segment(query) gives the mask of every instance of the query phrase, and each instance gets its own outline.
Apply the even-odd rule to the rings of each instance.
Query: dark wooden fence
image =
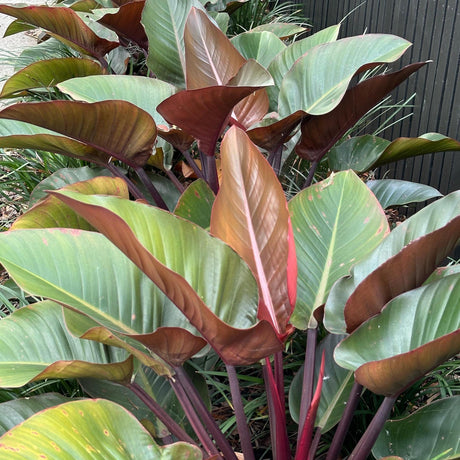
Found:
[[[409,50],[398,65],[404,65],[410,62],[433,60],[430,64],[413,76],[395,92],[394,101],[405,99],[416,92],[415,106],[413,116],[385,131],[382,136],[390,140],[402,136],[415,137],[427,132],[441,132],[460,141],[460,0],[297,0],[313,25],[313,30],[319,30],[339,22],[350,12],[357,9],[342,22],[341,37],[370,33],[391,33],[405,38],[413,43],[413,47]],[[391,164],[379,174],[387,173],[387,177],[403,179],[432,185],[444,193],[460,189],[460,152],[446,152],[416,158]]]

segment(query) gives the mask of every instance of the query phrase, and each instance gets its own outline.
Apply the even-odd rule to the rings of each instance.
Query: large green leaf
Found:
[[[242,55],[246,59],[254,59],[266,68],[267,68],[276,56],[286,48],[286,45],[274,34],[270,32],[258,32],[250,31],[238,35],[232,38],[231,42]]]
[[[421,285],[451,251],[459,239],[460,213],[460,192],[454,192],[424,208],[396,227],[384,241],[367,257],[355,265],[351,271],[351,276],[341,278],[333,287],[326,303],[324,324],[330,332],[343,333],[354,328],[365,319],[378,313],[391,298],[405,291]],[[349,319],[345,322],[344,309],[348,310]]]
[[[383,208],[387,208],[391,206],[399,206],[411,203],[425,201],[434,198],[442,197],[443,196],[439,191],[434,188],[424,184],[420,184],[412,182],[392,179],[386,179],[382,180],[370,180],[365,183],[378,199]]]
[[[373,135],[366,135],[349,139],[339,145],[332,148],[328,156],[330,166],[332,170],[352,169],[358,172],[363,172],[391,162],[415,156],[438,152],[451,151],[456,151],[460,150],[460,143],[454,139],[442,135],[437,133],[428,133],[416,138],[399,138],[391,142]]]
[[[258,281],[261,303],[258,314],[259,318],[268,320],[281,338],[287,333],[287,325],[295,301],[296,263],[288,267],[288,262],[292,263],[289,252],[293,249],[289,214],[283,190],[273,170],[257,148],[243,131],[233,126],[224,137],[221,147],[222,184],[213,206],[211,217],[211,232],[231,246],[248,264]]]
[[[53,196],[49,196],[31,208],[17,219],[12,225],[11,230],[30,228],[74,228],[86,230],[95,230],[87,222],[57,198]],[[119,196],[120,198],[129,199],[129,194],[127,184],[123,179],[100,176],[83,182],[79,182],[64,187],[65,190],[72,190],[87,194],[99,194]]]
[[[283,78],[292,67],[297,59],[298,59],[308,51],[318,45],[334,41],[337,39],[340,28],[340,23],[322,30],[304,39],[296,41],[289,46],[274,59],[270,64],[268,69],[273,77],[275,84],[275,86],[268,89],[270,100],[270,107],[274,110],[278,110],[278,98],[279,92]]]
[[[245,60],[222,31],[212,23],[210,19],[206,13],[195,8],[192,8],[186,22],[184,33],[186,73],[186,87],[190,90],[219,85],[225,85],[234,77],[245,62]]]
[[[397,60],[407,49],[411,45],[408,41],[392,35],[370,34],[343,39],[317,46],[298,60],[284,78],[281,85],[279,97],[279,112],[281,116],[286,116],[298,110],[302,110],[313,115],[320,115],[330,112],[340,103],[352,78],[360,69],[374,67],[382,63],[388,63]]]
[[[119,46],[119,42],[109,41],[97,36],[72,9],[64,7],[32,6],[22,7],[15,7],[7,5],[0,5],[0,13],[6,14],[17,18],[25,22],[42,28],[50,32],[53,36],[79,51],[96,57],[101,58],[111,50]]]
[[[176,92],[176,88],[168,83],[156,79],[138,76],[126,75],[108,75],[104,76],[80,78],[68,80],[58,85],[59,89],[70,96],[75,100],[79,100],[89,102],[97,102],[115,99],[130,102],[150,114],[157,124],[164,124],[166,123],[162,116],[156,111],[156,107],[164,100]]]
[[[181,458],[202,459],[200,448],[184,443],[177,443],[165,446],[158,446],[134,416],[117,404],[104,400],[82,400],[66,403],[43,411],[31,417],[22,424],[12,429],[0,438],[0,451],[9,459],[30,460],[40,458],[81,458],[97,460],[118,459],[122,460],[134,458],[171,460]]]
[[[102,154],[109,158],[112,156],[123,161],[129,165],[135,167],[143,165],[151,155],[156,136],[156,126],[152,117],[146,112],[129,102],[112,100],[92,103],[69,101],[55,101],[13,105],[6,108],[0,112],[0,118],[31,123],[46,129],[50,129],[89,147],[97,152],[94,158],[100,162],[98,155]],[[52,138],[50,142],[57,142],[59,146],[60,139]],[[62,150],[67,146],[63,143]],[[38,143],[37,148],[42,147]]]
[[[148,67],[154,72],[157,77],[181,87],[185,87],[185,65],[184,34],[185,24],[192,7],[205,11],[199,0],[182,0],[179,2],[176,0],[146,0],[142,15],[142,23],[145,29],[149,44],[149,52],[147,62]]]
[[[460,275],[454,274],[400,295],[389,302],[380,314],[364,323],[337,347],[334,354],[336,362],[341,366],[354,371],[356,380],[377,394],[392,395],[396,394],[440,364],[460,352]]]
[[[332,175],[327,179],[304,190],[291,200],[289,204],[295,238],[298,263],[298,278],[297,285],[298,293],[296,307],[290,321],[297,328],[303,329],[316,325],[316,320],[312,317],[313,311],[325,303],[332,284],[341,277],[347,274],[352,266],[380,244],[389,231],[388,224],[382,208],[364,183],[351,171],[347,171]]]
[[[174,210],[174,214],[184,218],[196,224],[205,229],[209,228],[210,224],[212,206],[215,199],[215,195],[205,181],[201,179],[198,179],[191,184],[180,197],[176,207]]]
[[[58,405],[69,401],[69,398],[57,393],[46,393],[41,395],[25,398],[21,398],[5,402],[0,404],[0,436],[4,434],[5,432],[18,425],[36,413],[44,409]]]
[[[292,23],[272,22],[273,23],[262,24],[256,27],[251,29],[250,32],[256,32],[254,33],[263,32],[268,32],[273,34],[283,40],[306,31],[306,28],[300,26]]]
[[[66,323],[74,335],[122,347],[135,354],[144,364],[155,366],[160,373],[169,373],[168,368],[157,358],[152,357],[146,347],[173,363],[181,363],[199,351],[205,344],[204,340],[194,335],[196,331],[182,314],[156,286],[126,257],[101,234],[69,229],[35,229],[31,230],[19,230],[0,235],[0,261],[19,285],[29,292],[55,300],[83,314],[66,311]]]
[[[75,58],[63,58],[49,59],[36,62],[24,68],[17,72],[6,81],[1,92],[0,97],[7,97],[19,92],[35,88],[55,86],[62,81],[74,78],[100,74],[104,72],[101,66],[92,60]]]
[[[378,458],[388,455],[396,455],[408,460],[443,460],[459,458],[460,454],[460,440],[458,428],[460,424],[460,395],[440,400],[423,407],[410,415],[398,420],[389,420],[385,425],[372,450],[373,455]]]
[[[91,223],[127,255],[168,296],[228,364],[245,364],[255,362],[279,349],[280,343],[270,325],[263,321],[255,325],[258,299],[256,283],[249,269],[239,256],[219,239],[211,237],[207,232],[193,224],[169,213],[141,203],[99,196],[89,196],[67,191],[53,192]]]
[[[132,372],[132,359],[128,358],[125,351],[117,348],[109,347],[91,341],[81,340],[70,335],[65,326],[62,314],[62,307],[52,301],[43,301],[20,309],[0,321],[0,387],[20,387],[29,382],[49,378],[64,378],[89,377],[120,381],[129,380]]]
[[[339,422],[345,409],[346,405],[354,380],[352,371],[347,370],[337,365],[333,358],[333,353],[335,346],[346,336],[340,335],[329,334],[318,346],[316,350],[314,382],[318,380],[323,350],[325,353],[325,370],[322,384],[321,397],[315,423],[315,427],[320,428],[322,433],[327,432]],[[298,423],[302,390],[303,374],[304,365],[294,377],[289,392],[289,407],[292,418]]]

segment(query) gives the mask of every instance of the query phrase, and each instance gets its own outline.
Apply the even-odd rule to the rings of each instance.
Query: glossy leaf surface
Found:
[[[225,85],[234,77],[245,62],[245,60],[222,31],[216,26],[211,21],[206,13],[193,7],[187,19],[184,32],[186,75],[186,87],[190,90],[220,85]]]
[[[95,34],[71,8],[40,6],[14,7],[7,5],[0,5],[0,13],[7,14],[27,23],[40,27],[48,31],[54,36],[68,45],[86,54],[100,58],[113,49],[119,46],[119,43],[101,38]]]
[[[354,124],[389,93],[426,63],[411,64],[396,72],[372,77],[344,92],[341,100],[331,112],[317,116],[305,117],[302,123],[302,137],[296,148],[296,153],[303,158],[313,161],[319,161],[327,152]]]
[[[288,258],[289,246],[290,220],[284,193],[273,170],[259,151],[244,132],[237,128],[231,128],[225,136],[221,144],[222,185],[214,203],[211,218],[211,232],[231,246],[248,264],[258,281],[261,303],[258,316],[270,322],[280,337],[286,334],[287,323],[292,312],[292,307],[290,303]]]
[[[420,184],[412,182],[393,179],[386,179],[382,180],[370,180],[365,183],[376,196],[383,208],[387,208],[391,206],[399,206],[411,203],[425,201],[433,198],[437,198],[443,196],[440,192],[433,187],[424,184]]]
[[[111,100],[93,103],[89,103],[70,101],[56,101],[25,104],[17,104],[6,108],[0,112],[0,118],[4,118],[34,124],[43,128],[52,130],[79,142],[109,157],[113,156],[134,167],[143,165],[151,154],[156,137],[156,126],[154,121],[148,113],[128,102]]]
[[[271,32],[266,31],[262,32],[249,31],[238,35],[231,39],[231,43],[235,46],[245,59],[254,59],[266,68],[267,68],[275,57],[287,47],[276,35]]]
[[[325,354],[325,370],[323,380],[321,396],[315,423],[315,427],[320,428],[322,433],[327,432],[339,422],[345,409],[347,400],[354,382],[353,372],[337,365],[333,357],[334,347],[346,336],[330,334],[318,344],[315,355],[315,368],[314,381],[317,381],[320,369],[321,357],[324,350]],[[289,405],[290,413],[294,420],[298,423],[302,388],[303,372],[303,365],[292,381],[289,393]]]
[[[24,398],[20,398],[1,403],[0,406],[0,436],[4,434],[7,431],[21,423],[34,414],[44,409],[58,405],[69,401],[71,399],[58,393],[46,393],[40,395]]]
[[[172,83],[180,87],[185,87],[185,60],[184,31],[187,18],[193,6],[194,7],[203,11],[205,10],[198,0],[183,0],[179,2],[176,0],[146,0],[142,16],[142,23],[145,29],[149,44],[149,50],[147,62],[148,67],[153,71],[158,78]]]
[[[2,352],[0,356],[0,387],[20,387],[29,382],[51,378],[65,378],[90,377],[118,381],[129,380],[132,372],[132,361],[123,350],[76,338],[69,333],[65,326],[62,314],[62,306],[50,301],[45,301],[21,308],[0,321],[0,340]]]
[[[191,184],[180,197],[174,212],[175,215],[182,217],[196,224],[205,229],[209,228],[210,224],[212,206],[215,199],[215,195],[205,181],[198,179]]]
[[[378,458],[387,455],[396,455],[408,460],[425,460],[440,459],[444,460],[458,458],[460,454],[460,440],[458,434],[458,427],[460,423],[460,396],[455,396],[436,401],[399,420],[389,420],[385,425],[373,448],[373,455]]]
[[[257,289],[255,281],[246,264],[226,245],[195,225],[159,209],[139,203],[98,196],[91,197],[71,192],[57,192],[62,200],[83,216],[127,255],[171,300],[183,313],[227,363],[252,363],[278,350],[280,345],[270,325],[264,321],[256,324],[257,298]]]
[[[47,409],[33,416],[22,424],[14,428],[0,438],[0,451],[10,459],[30,460],[42,457],[55,458],[57,454],[62,458],[90,458],[96,460],[137,458],[156,459],[188,458],[197,460],[203,458],[200,449],[182,442],[162,447],[156,445],[151,436],[134,416],[117,404],[102,400],[85,400],[69,402],[53,408]],[[76,437],[74,429],[79,433]]]
[[[460,274],[449,276],[420,288],[404,293],[389,302],[379,315],[367,321],[336,348],[334,356],[337,363],[341,366],[355,371],[355,377],[358,382],[375,393],[388,396],[396,394],[440,364],[460,352],[460,311],[459,307],[460,291]]]
[[[370,34],[366,35],[347,38],[315,47],[298,60],[282,81],[279,97],[279,112],[281,116],[286,116],[298,110],[302,110],[313,115],[321,115],[332,111],[341,101],[353,76],[364,67],[375,67],[379,64],[396,61],[406,50],[411,44],[402,38],[390,35]]]
[[[30,228],[72,228],[86,230],[95,230],[87,222],[57,198],[53,196],[49,196],[42,201],[31,208],[17,219],[11,227],[11,230]],[[126,182],[120,178],[97,177],[87,181],[74,183],[63,188],[66,190],[71,190],[90,195],[91,194],[113,195],[125,199],[129,199],[129,194]]]
[[[165,124],[165,120],[156,110],[157,105],[176,92],[176,88],[170,84],[157,79],[131,75],[106,75],[106,76],[82,78],[68,80],[58,85],[59,89],[70,96],[75,100],[90,102],[95,102],[106,101],[115,99],[130,102],[150,114],[157,124]]]
[[[1,92],[0,97],[7,97],[19,92],[35,88],[55,86],[62,81],[73,78],[82,77],[90,75],[98,75],[103,73],[102,67],[94,61],[88,59],[72,58],[55,59],[41,60],[26,67],[17,72],[6,81]]]
[[[331,291],[325,309],[325,326],[330,332],[343,333],[349,328],[350,330],[366,319],[378,313],[383,306],[393,297],[421,285],[449,253],[459,238],[458,229],[460,222],[460,192],[455,192],[429,205],[396,227],[384,241],[367,257],[352,268],[351,276],[339,279]],[[345,324],[344,309],[348,309],[349,318]],[[366,298],[363,305],[358,303]],[[372,288],[368,289],[372,281]]]
[[[327,179],[304,190],[291,200],[289,204],[295,240],[298,263],[298,279],[297,283],[298,295],[296,306],[290,322],[297,328],[304,329],[308,327],[310,322],[316,323],[312,315],[315,309],[323,305],[333,284],[341,277],[347,274],[352,266],[379,245],[389,232],[388,224],[382,208],[363,182],[351,170],[332,175]]]

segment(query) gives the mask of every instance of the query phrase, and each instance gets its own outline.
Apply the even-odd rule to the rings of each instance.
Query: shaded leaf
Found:
[[[98,459],[155,458],[162,459],[181,458],[202,459],[202,454],[198,447],[183,443],[177,443],[159,447],[142,425],[127,411],[117,404],[104,400],[82,400],[69,402],[43,411],[31,417],[22,424],[12,429],[0,438],[0,450],[11,459],[32,460],[42,455],[48,458],[55,458],[58,451],[60,457],[79,458],[89,458]],[[78,436],[74,435],[77,429]]]
[[[184,33],[186,74],[186,87],[190,90],[220,85],[225,85],[234,77],[245,62],[245,60],[222,31],[212,23],[208,16],[205,12],[195,8],[192,8],[186,22]]]
[[[401,419],[387,421],[372,450],[373,455],[378,458],[387,455],[396,455],[408,460],[415,460],[450,459],[457,458],[460,454],[460,440],[458,434],[458,427],[460,423],[460,395],[436,401]]]
[[[145,4],[145,0],[139,0],[137,1],[131,1],[120,6],[118,12],[114,13],[109,13],[103,16],[98,22],[116,32],[119,37],[132,41],[145,50],[148,50],[148,39],[143,26],[141,24],[142,12]]]
[[[339,422],[345,409],[347,400],[354,382],[353,373],[337,365],[333,358],[333,353],[335,346],[346,336],[340,335],[329,334],[317,347],[315,354],[315,368],[314,381],[317,381],[319,373],[322,353],[325,352],[325,371],[323,381],[322,392],[315,423],[315,427],[320,428],[322,433],[327,432]],[[294,378],[290,387],[289,394],[289,407],[292,418],[298,423],[304,366],[302,366]]]
[[[276,55],[285,49],[286,45],[276,35],[271,32],[256,32],[254,30],[240,34],[232,38],[231,42],[233,45],[241,54],[246,59],[254,59],[266,68],[267,68]]]
[[[105,346],[91,341],[81,340],[70,335],[64,324],[62,313],[62,307],[52,301],[44,301],[17,309],[13,314],[0,320],[0,342],[2,352],[0,356],[0,387],[20,387],[29,382],[51,378],[65,378],[88,377],[119,381],[129,380],[132,372],[132,359],[128,358],[124,350]]]
[[[157,112],[156,108],[158,104],[176,92],[176,88],[170,84],[157,79],[131,75],[103,75],[105,76],[81,78],[68,80],[58,85],[59,89],[73,98],[73,99],[88,102],[94,102],[107,101],[115,99],[130,102],[150,114],[157,124],[164,124],[166,123],[162,116]]]
[[[425,201],[433,198],[437,198],[443,196],[439,191],[434,188],[427,185],[406,181],[391,179],[385,179],[383,180],[371,180],[366,182],[366,184],[378,199],[383,208],[387,208],[391,206],[399,206],[411,203]]]
[[[70,78],[101,74],[103,73],[102,67],[97,63],[89,59],[71,58],[61,58],[59,59],[52,59],[39,61],[28,66],[22,69],[9,78],[5,83],[1,92],[0,97],[7,97],[19,92],[35,88],[55,86],[59,83]]]
[[[145,29],[149,44],[149,50],[147,64],[157,77],[181,87],[185,87],[185,65],[184,34],[185,24],[192,7],[205,11],[199,0],[183,0],[179,2],[176,0],[146,0],[142,16],[142,23]]]
[[[312,115],[322,115],[331,111],[340,103],[353,76],[360,70],[375,67],[381,64],[395,61],[405,52],[410,45],[408,41],[392,35],[370,34],[347,38],[317,46],[297,60],[295,64],[283,79],[280,89],[279,100],[279,112],[281,116],[286,116],[298,110],[303,110]]]
[[[413,63],[399,71],[370,78],[342,93],[340,102],[335,103],[332,112],[317,116],[304,117],[301,125],[302,135],[300,140],[296,147],[296,153],[303,158],[313,161],[319,161],[336,142],[364,115],[391,91],[426,63]]]
[[[341,277],[347,274],[351,267],[379,245],[389,232],[388,224],[382,208],[363,182],[351,170],[332,175],[327,179],[303,190],[288,203],[292,220],[298,261],[297,302],[290,322],[297,328],[303,329],[316,326],[316,320],[312,317],[314,310],[325,303],[332,285]]]
[[[34,30],[36,27],[16,19],[8,25],[2,37],[6,37],[11,36],[18,33],[25,32],[30,30]]]
[[[460,273],[460,263],[455,264],[444,267],[437,268],[430,276],[426,281],[425,284],[426,284],[430,282],[438,280],[442,278],[453,274]]]
[[[73,228],[85,230],[94,230],[93,227],[56,197],[50,195],[42,201],[38,203],[18,218],[11,227],[11,230],[30,228]],[[127,184],[123,179],[117,178],[105,177],[101,176],[82,182],[78,182],[64,187],[63,190],[72,190],[89,195],[92,194],[113,195],[125,199],[129,199],[129,194]]]
[[[30,196],[29,203],[29,207],[30,207],[42,199],[46,198],[48,195],[47,191],[59,189],[68,185],[102,176],[111,176],[111,173],[107,169],[97,168],[91,168],[87,166],[76,168],[62,168],[41,181],[33,190]]]
[[[287,324],[292,311],[290,294],[296,296],[288,290],[290,274],[288,264],[290,221],[285,196],[280,184],[272,168],[242,130],[232,127],[225,136],[221,144],[222,184],[213,206],[211,217],[211,232],[232,247],[248,264],[258,281],[261,302],[259,308],[258,317],[269,321],[279,336],[283,337],[288,333]]]
[[[339,333],[351,330],[366,319],[378,313],[385,304],[393,297],[421,285],[456,244],[459,237],[460,215],[460,192],[454,192],[427,206],[396,227],[382,243],[367,257],[355,265],[351,271],[351,276],[341,278],[333,287],[326,303],[324,324],[329,331]],[[345,325],[344,314],[347,309],[348,321]],[[364,300],[363,306],[356,304],[360,300]],[[375,283],[369,288],[371,280]]]
[[[227,363],[236,364],[252,363],[278,350],[281,345],[269,324],[263,321],[256,324],[257,290],[254,279],[247,266],[229,247],[197,226],[159,209],[139,203],[99,196],[90,196],[61,191],[54,193],[91,223],[136,263],[153,282],[164,292]],[[162,238],[170,234],[173,238]]]
[[[0,111],[0,118],[4,118],[31,123],[46,129],[51,129],[56,132],[78,141],[78,145],[85,144],[91,149],[86,149],[83,158],[95,156],[94,161],[101,163],[100,154],[109,158],[112,156],[123,161],[132,167],[143,166],[151,154],[156,137],[156,125],[151,116],[133,104],[123,101],[110,101],[89,103],[70,101],[54,101],[12,105]],[[42,138],[38,140],[56,142],[63,150],[67,141],[54,138]],[[71,151],[72,155],[79,156],[77,154]]]
[[[85,54],[101,58],[111,50],[119,46],[118,42],[110,41],[97,36],[72,9],[63,7],[34,6],[20,7],[15,7],[7,5],[0,5],[0,13],[9,15],[35,26],[40,27],[46,30],[57,39]]]
[[[389,302],[379,315],[369,320],[356,330],[337,347],[334,354],[336,362],[341,366],[355,371],[355,379],[375,393],[388,396],[396,394],[454,355],[460,352],[460,311],[459,307],[460,291],[460,275],[456,274],[400,295]],[[399,326],[395,329],[395,325],[404,325],[403,329]]]
[[[198,179],[191,184],[180,197],[175,209],[174,210],[174,214],[184,218],[196,224],[205,229],[209,228],[210,224],[212,206],[215,199],[215,195],[205,181],[201,179]]]
[[[26,398],[21,398],[1,403],[0,406],[0,436],[4,434],[5,432],[18,425],[34,414],[44,409],[61,404],[70,400],[69,398],[57,393],[47,393]]]

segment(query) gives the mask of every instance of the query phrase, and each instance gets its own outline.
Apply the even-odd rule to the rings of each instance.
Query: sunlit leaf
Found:
[[[305,32],[306,28],[290,23],[275,22],[271,23],[263,24],[251,29],[251,32],[267,32],[271,33],[284,40],[298,34]]]
[[[12,429],[0,438],[0,451],[10,459],[32,460],[40,457],[51,458],[61,457],[76,458],[91,458],[95,460],[137,458],[154,458],[158,459],[187,458],[199,460],[203,457],[199,448],[185,443],[177,443],[159,447],[146,430],[134,416],[117,404],[101,399],[99,400],[88,400],[74,401],[47,409],[31,417],[22,424]],[[78,436],[74,435],[76,429]]]
[[[386,455],[396,455],[408,460],[446,460],[460,457],[460,440],[458,434],[458,427],[460,423],[460,396],[455,396],[436,401],[401,419],[387,421],[372,450],[374,457],[379,458]]]
[[[119,43],[101,38],[96,35],[72,9],[63,7],[34,6],[20,7],[15,7],[7,5],[0,5],[0,13],[6,14],[17,18],[32,25],[43,28],[52,34],[52,35],[66,44],[86,54],[101,58],[111,50],[119,46]]]
[[[248,264],[258,280],[261,301],[258,316],[270,322],[280,337],[287,333],[287,324],[292,311],[291,301],[288,286],[289,272],[288,262],[290,223],[285,195],[272,168],[244,132],[237,128],[231,128],[224,137],[221,147],[222,175],[222,184],[213,206],[211,218],[211,232],[231,246]]]
[[[31,208],[17,219],[11,227],[11,230],[30,228],[73,228],[87,230],[95,230],[87,222],[57,198],[53,196],[49,196]],[[122,178],[114,178],[101,176],[82,182],[78,182],[64,187],[65,190],[72,190],[87,194],[98,194],[119,196],[120,198],[129,199],[127,183]]]
[[[376,196],[383,208],[387,208],[391,206],[399,206],[411,203],[425,201],[433,198],[437,198],[443,196],[440,192],[433,187],[424,184],[420,184],[412,182],[393,179],[386,179],[382,180],[370,180],[365,183]]]
[[[333,284],[341,277],[347,274],[352,266],[380,244],[389,231],[388,223],[382,209],[373,195],[366,186],[351,170],[332,175],[327,179],[304,190],[291,200],[289,204],[293,227],[298,261],[298,279],[297,284],[298,294],[296,306],[290,322],[297,328],[306,329],[311,322],[316,326],[316,321],[312,316],[313,312],[324,303]]]
[[[341,366],[355,371],[355,377],[358,382],[377,394],[390,395],[396,394],[448,359],[460,352],[460,311],[459,307],[460,291],[460,275],[455,274],[403,294],[390,301],[380,314],[364,323],[337,347],[334,354],[336,362]]]
[[[103,73],[102,67],[94,61],[88,59],[70,58],[62,58],[58,59],[43,60],[32,64],[22,69],[9,78],[5,83],[1,92],[0,97],[5,97],[10,96],[15,93],[35,88],[46,88],[51,86],[55,86],[62,81],[72,78],[81,77],[94,74],[97,75]]]
[[[19,309],[9,316],[4,318],[0,322],[0,342],[2,351],[0,355],[0,387],[20,387],[29,382],[51,378],[65,378],[88,377],[119,381],[129,380],[132,372],[132,359],[128,358],[125,351],[117,348],[109,347],[87,340],[81,340],[69,334],[64,322],[62,314],[62,307],[52,301],[42,301]]]

